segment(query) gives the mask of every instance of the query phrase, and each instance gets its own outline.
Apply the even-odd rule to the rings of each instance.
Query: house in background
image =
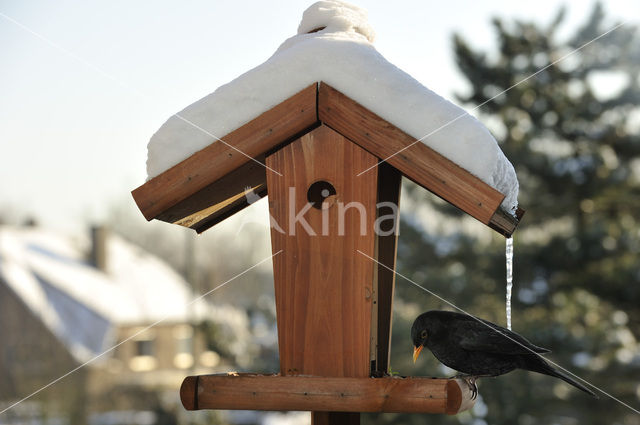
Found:
[[[0,424],[49,421],[62,424],[172,423],[171,414],[179,407],[178,389],[185,375],[193,373],[212,373],[220,363],[220,354],[208,349],[203,335],[194,324],[208,318],[230,328],[248,328],[247,314],[230,306],[213,306],[204,300],[193,301],[195,296],[183,278],[164,262],[102,228],[92,228],[91,237],[82,242],[37,228],[0,226],[0,395],[0,411],[73,370],[77,370],[0,416]]]

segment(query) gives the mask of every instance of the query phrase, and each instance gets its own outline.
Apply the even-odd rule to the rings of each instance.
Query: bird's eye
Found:
[[[422,339],[426,339],[427,337],[427,332],[426,330],[422,330],[421,335],[420,333],[420,338]]]

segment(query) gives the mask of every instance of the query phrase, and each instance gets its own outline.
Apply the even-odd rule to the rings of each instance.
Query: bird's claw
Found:
[[[478,392],[478,388],[476,382],[477,378],[475,377],[469,377],[469,378],[465,380],[470,389],[472,394],[471,396],[471,400],[475,400],[477,398]]]

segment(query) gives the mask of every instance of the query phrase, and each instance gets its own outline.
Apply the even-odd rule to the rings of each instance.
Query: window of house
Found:
[[[129,365],[132,371],[141,372],[149,371],[154,369],[158,366],[157,362],[156,343],[156,337],[155,332],[148,330],[136,335],[135,328],[133,332],[135,336],[132,342],[133,345],[132,356],[129,361]]]
[[[175,347],[174,366],[181,369],[186,369],[192,367],[194,362],[193,351],[194,338],[193,340],[194,331],[191,325],[178,325],[173,330],[173,335],[175,339]]]
[[[150,339],[139,340],[135,341],[136,352],[136,356],[154,356],[154,340]]]

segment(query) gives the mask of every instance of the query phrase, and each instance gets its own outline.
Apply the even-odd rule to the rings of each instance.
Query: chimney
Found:
[[[107,262],[106,241],[108,237],[108,230],[106,226],[100,225],[102,226],[91,226],[91,249],[89,259],[90,264],[103,272],[107,272]]]

